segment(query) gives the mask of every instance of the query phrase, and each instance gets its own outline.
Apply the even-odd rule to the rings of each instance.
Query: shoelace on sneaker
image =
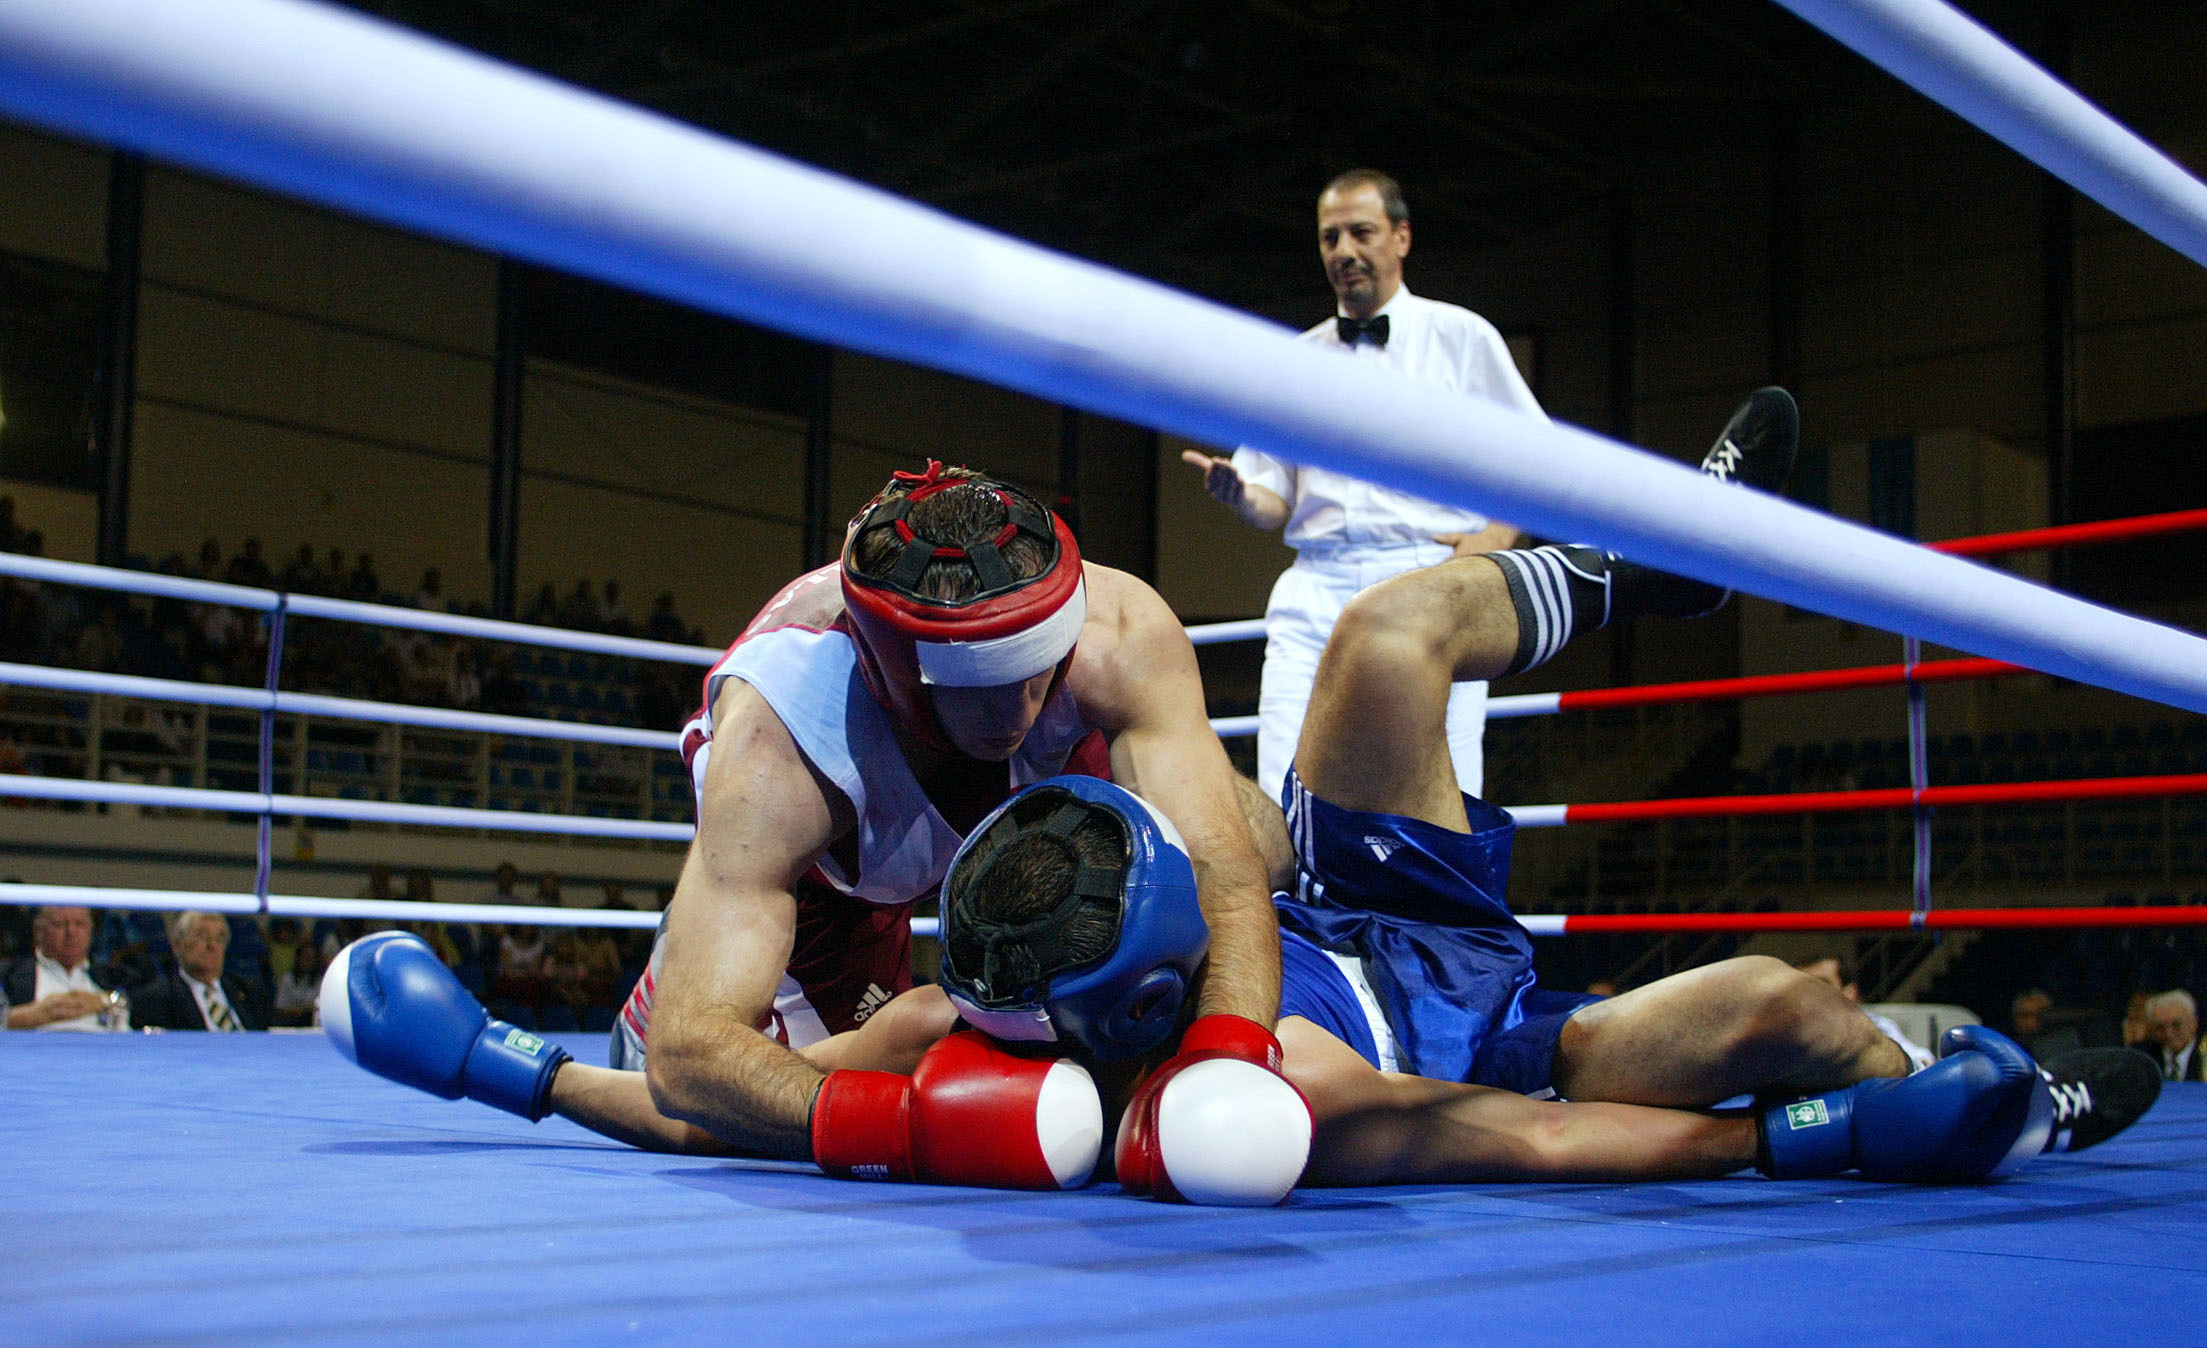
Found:
[[[2079,1120],[2091,1114],[2094,1108],[2090,1086],[2082,1080],[2066,1082],[2058,1080],[2042,1067],[2039,1072],[2048,1085],[2054,1106],[2054,1117],[2045,1151],[2068,1151],[2074,1126]]]
[[[1721,439],[1718,445],[1707,456],[1700,467],[1702,472],[1723,481],[1729,482],[1733,480],[1737,472],[1739,461],[1745,451],[1727,435]]]
[[[2092,1111],[2093,1103],[2089,1085],[2083,1081],[2061,1082],[2044,1073],[2054,1101],[2056,1127],[2064,1127]]]

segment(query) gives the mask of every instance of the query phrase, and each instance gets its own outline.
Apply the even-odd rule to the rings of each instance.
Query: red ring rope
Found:
[[[2031,672],[2019,666],[1980,657],[1925,662],[1913,666],[1896,664],[1785,674],[1765,675],[1564,692],[1558,694],[1557,711],[1564,711],[1676,702],[1716,700],[1920,682],[1938,682]]]
[[[1576,823],[1754,814],[1841,812],[1894,808],[1980,805],[2207,793],[2207,774],[2163,775],[1928,787],[1919,792],[1906,787],[1857,790],[1678,798],[1656,800],[1566,805],[1565,823]]]
[[[1925,544],[1931,550],[1954,555],[1981,556],[2028,550],[2091,545],[2207,528],[2207,508],[1969,537]]]
[[[2207,905],[2130,907],[1960,908],[1918,912],[1906,909],[1805,912],[1563,915],[1566,934],[1605,933],[1892,930],[1929,929],[2028,929],[2207,925]]]

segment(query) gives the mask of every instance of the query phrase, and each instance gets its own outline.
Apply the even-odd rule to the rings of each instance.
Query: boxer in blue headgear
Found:
[[[1138,1057],[1170,1039],[1209,941],[1191,865],[1174,824],[1140,797],[1100,778],[1068,775],[1032,785],[1005,802],[972,832],[953,860],[943,886],[942,985],[966,1021],[1000,1040],[1070,1042],[1105,1063]]]

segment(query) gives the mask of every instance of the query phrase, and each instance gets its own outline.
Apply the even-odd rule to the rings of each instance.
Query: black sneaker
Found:
[[[1783,388],[1772,386],[1756,390],[1739,406],[1702,462],[1701,471],[1709,476],[1773,494],[1783,494],[1798,452],[1799,414],[1795,399]]]
[[[2091,1048],[2062,1053],[2042,1064],[2039,1071],[2049,1086],[2055,1106],[2054,1125],[2045,1152],[2081,1151],[2115,1136],[2142,1117],[2158,1097],[2163,1083],[2158,1067],[2148,1055],[2126,1048]]]
[[[1783,492],[1797,455],[1800,413],[1793,397],[1785,389],[1773,386],[1756,390],[1738,407],[1701,463],[1701,472],[1719,480],[1771,493]],[[1644,567],[1611,555],[1611,617],[1655,616],[1683,618],[1704,616],[1722,606],[1730,598],[1730,589]]]

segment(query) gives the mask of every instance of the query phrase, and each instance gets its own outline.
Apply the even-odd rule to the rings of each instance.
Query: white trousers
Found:
[[[1267,643],[1260,688],[1257,780],[1269,796],[1277,800],[1300,735],[1320,655],[1345,604],[1359,591],[1391,576],[1446,560],[1452,550],[1435,542],[1385,545],[1348,545],[1299,551],[1297,561],[1275,581],[1266,612]],[[1455,684],[1446,717],[1449,746],[1461,790],[1479,796],[1483,782],[1482,742],[1488,684],[1482,681]]]

